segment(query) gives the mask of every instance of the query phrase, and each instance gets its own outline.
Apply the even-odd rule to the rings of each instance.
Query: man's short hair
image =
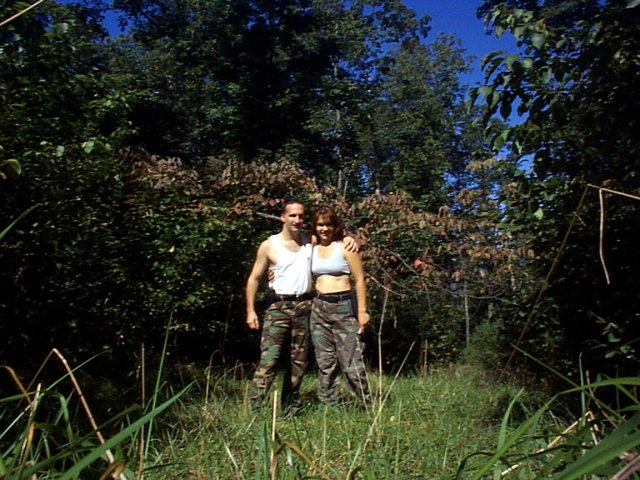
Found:
[[[300,200],[294,199],[289,199],[291,200],[287,200],[283,205],[281,209],[281,215],[284,215],[288,206],[291,205],[298,204],[302,206],[304,209],[304,205]]]

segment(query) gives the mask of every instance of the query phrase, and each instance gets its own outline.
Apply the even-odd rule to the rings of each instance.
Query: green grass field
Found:
[[[2,399],[0,480],[47,479],[63,480],[116,478],[120,480],[219,479],[466,479],[624,480],[640,478],[640,407],[635,390],[640,387],[639,377],[599,380],[586,385],[576,385],[561,394],[546,399],[543,393],[496,380],[475,368],[458,366],[424,375],[407,374],[396,377],[371,375],[371,383],[377,399],[364,408],[351,404],[335,407],[322,406],[315,398],[315,378],[308,374],[303,385],[306,408],[295,417],[283,416],[278,405],[279,381],[273,386],[268,404],[260,413],[251,409],[247,397],[249,379],[236,377],[236,370],[206,375],[194,367],[173,383],[157,380],[155,390],[143,407],[133,406],[99,426],[88,428],[87,420],[92,418],[86,403],[80,408],[81,389],[75,380],[73,390],[61,383]],[[605,403],[602,398],[616,398],[615,405]]]
[[[162,427],[162,440],[157,440],[157,455],[145,478],[158,479],[180,478],[287,479],[310,478],[344,479],[348,478],[393,479],[420,478],[438,479],[453,478],[465,458],[476,453],[495,451],[502,418],[510,401],[517,393],[515,388],[485,380],[481,375],[468,368],[435,373],[427,376],[371,377],[371,383],[379,398],[365,409],[352,405],[328,408],[315,400],[315,379],[308,375],[303,386],[306,408],[296,417],[284,419],[277,405],[260,413],[252,412],[247,401],[248,382],[224,378],[215,381],[206,398],[200,401],[193,398],[179,403]],[[524,416],[526,399],[522,398],[513,417]],[[278,384],[271,391],[271,401],[277,400]],[[535,442],[544,448],[544,439]]]

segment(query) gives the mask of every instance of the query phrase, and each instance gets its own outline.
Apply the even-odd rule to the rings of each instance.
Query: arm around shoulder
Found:
[[[359,252],[359,247],[357,242],[353,237],[349,236],[345,236],[342,241],[343,243],[344,250],[348,252],[352,252],[356,253]]]

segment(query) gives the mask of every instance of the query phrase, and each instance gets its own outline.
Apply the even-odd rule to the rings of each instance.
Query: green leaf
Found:
[[[500,50],[496,50],[485,55],[482,59],[480,63],[481,69],[484,69],[487,64],[502,53],[502,51]]]
[[[504,59],[503,57],[497,57],[492,60],[489,64],[489,65],[484,67],[485,72],[485,77],[488,78],[493,75],[497,68],[503,63]]]
[[[86,154],[90,154],[93,150],[95,146],[95,142],[91,140],[84,142],[81,145]]]
[[[511,101],[504,99],[500,106],[500,113],[505,121],[508,120],[512,110]]]
[[[534,217],[539,220],[543,220],[542,219],[544,216],[544,212],[543,210],[539,208],[534,214]]]
[[[518,39],[522,37],[525,30],[526,29],[522,26],[518,26],[513,29],[513,34],[516,39]]]
[[[514,142],[514,145],[517,153],[520,154],[521,154],[523,150],[523,146],[520,140],[516,139]]]
[[[513,14],[514,18],[519,19],[521,19],[524,14],[525,14],[526,10],[519,8],[517,8],[513,10]]]
[[[14,173],[18,175],[22,172],[21,165],[18,160],[14,159],[10,159],[5,162],[5,163]]]
[[[494,89],[490,86],[482,86],[477,90],[479,94],[486,98],[488,98],[492,93]]]
[[[491,109],[494,109],[498,103],[502,100],[503,96],[503,92],[494,90],[490,98],[488,103],[489,103]]]
[[[506,129],[502,131],[497,135],[496,136],[493,141],[493,147],[495,151],[499,151],[502,147],[508,138],[511,131],[511,129]]]
[[[640,5],[640,0],[627,0],[627,3],[626,8],[630,9],[633,8],[638,7],[636,6]]]
[[[478,89],[472,88],[469,93],[469,99],[467,109],[468,113],[469,112],[473,111],[473,107],[477,100],[479,93]]]
[[[537,33],[532,35],[531,39],[531,43],[536,49],[540,50],[544,45],[546,41],[546,36],[541,33]]]
[[[519,54],[507,54],[505,58],[504,62],[508,69],[512,71],[512,66],[517,59],[519,58]]]
[[[539,74],[539,78],[542,83],[549,83],[552,79],[552,74],[550,69],[549,68],[545,68],[541,70]]]

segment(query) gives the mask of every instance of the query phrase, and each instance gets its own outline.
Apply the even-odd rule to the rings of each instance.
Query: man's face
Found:
[[[300,230],[304,224],[305,218],[305,214],[303,205],[295,203],[287,206],[284,213],[281,216],[284,225],[288,230],[292,232],[296,232]]]

